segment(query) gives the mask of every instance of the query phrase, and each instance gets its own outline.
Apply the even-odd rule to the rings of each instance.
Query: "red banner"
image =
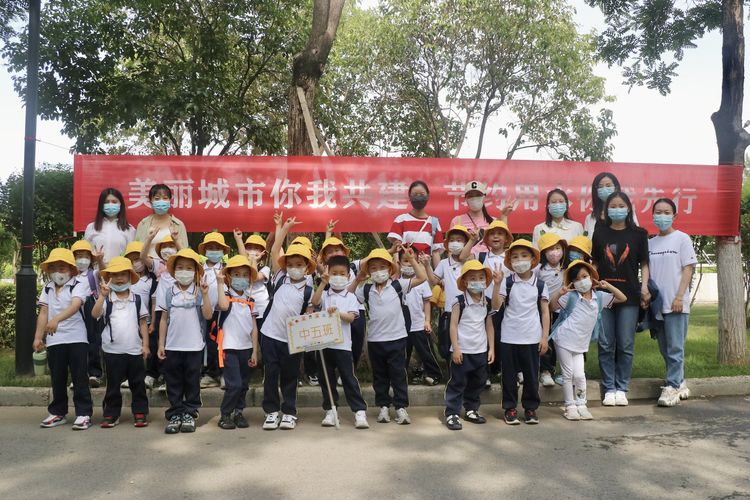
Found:
[[[329,219],[339,220],[336,230],[347,232],[388,232],[395,215],[409,211],[407,188],[413,180],[422,179],[430,186],[429,214],[439,217],[444,230],[455,215],[466,211],[463,195],[465,182],[476,179],[488,184],[487,208],[492,215],[497,215],[504,199],[518,199],[518,205],[508,222],[515,233],[528,233],[545,218],[546,192],[558,186],[567,192],[571,202],[570,216],[581,222],[591,209],[591,181],[598,172],[607,171],[614,173],[632,199],[639,222],[654,233],[650,213],[654,200],[663,197],[672,198],[678,206],[678,228],[690,234],[713,235],[737,235],[738,229],[742,166],[730,166],[609,163],[520,160],[348,157],[277,157],[95,156],[77,155],[74,162],[74,229],[81,232],[95,217],[99,193],[106,187],[114,187],[123,192],[130,222],[134,225],[151,212],[148,196],[149,187],[157,182],[169,185],[173,191],[172,212],[183,221],[190,232],[229,231],[236,227],[246,231],[271,231],[273,212],[281,211],[302,221],[299,231],[323,232]]]

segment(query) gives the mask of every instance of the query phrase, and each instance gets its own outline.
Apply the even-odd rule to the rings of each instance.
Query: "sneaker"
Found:
[[[105,416],[100,424],[101,429],[102,428],[112,428],[118,425],[119,423],[119,418],[114,417],[110,416]]]
[[[341,377],[339,377],[341,376],[337,377],[337,381],[336,381],[338,386],[343,387],[343,385]]]
[[[200,388],[202,389],[207,388],[218,387],[219,386],[219,382],[215,378],[208,375],[205,375],[201,377],[200,382]]]
[[[236,425],[231,415],[229,414],[222,414],[218,422],[218,427],[227,430],[236,429]]]
[[[511,425],[520,425],[520,421],[518,418],[517,411],[514,407],[513,409],[506,409],[504,413],[504,420],[506,424]]]
[[[625,391],[616,391],[615,396],[615,405],[618,406],[628,406],[628,402]]]
[[[400,425],[407,425],[411,423],[410,417],[407,412],[405,408],[397,408],[396,411],[395,422]]]
[[[333,411],[334,410],[327,410],[326,409],[324,418],[320,424],[324,427],[335,427],[337,422],[337,419]]]
[[[462,430],[462,423],[460,422],[459,415],[452,414],[446,417],[446,425],[449,430]]]
[[[232,418],[237,428],[248,428],[249,424],[240,410],[235,410],[233,414],[232,413]]]
[[[390,421],[389,407],[384,406],[380,408],[380,411],[377,418],[377,422],[382,423],[389,423]]]
[[[180,432],[182,424],[182,418],[178,415],[173,415],[170,419],[165,429],[165,434],[176,434]]]
[[[58,426],[63,425],[67,422],[65,416],[55,415],[49,414],[40,424],[40,428],[50,428]]]
[[[524,377],[522,372],[518,372],[517,375],[517,379],[518,385],[522,385],[524,382]]]
[[[221,376],[219,386],[221,390],[226,390],[225,381],[224,376]]]
[[[574,405],[570,405],[565,408],[563,417],[568,420],[575,421],[581,420],[581,416],[578,408]]]
[[[491,389],[492,385],[492,382],[490,377],[488,377],[485,382],[484,389],[487,390]]]
[[[690,390],[687,386],[686,381],[682,380],[684,381],[682,382],[677,390],[679,395],[679,399],[682,400],[686,400],[689,398],[690,394]]]
[[[577,410],[579,414],[581,420],[593,420],[593,416],[588,409],[586,405],[577,405]]]
[[[141,413],[137,413],[135,414],[134,415],[134,427],[142,428],[143,427],[147,427],[148,423],[146,414]]]
[[[440,384],[440,379],[434,377],[426,376],[422,378],[424,385],[431,386],[435,386]]]
[[[542,387],[552,387],[556,384],[555,383],[549,371],[543,371],[542,370],[540,379]]]
[[[127,379],[121,383],[120,386],[122,388],[129,388],[129,382]]]
[[[307,378],[310,386],[319,386],[319,381],[317,376],[308,376]]]
[[[525,423],[528,424],[538,424],[539,420],[535,410],[527,409],[525,411]]]
[[[154,385],[156,381],[154,377],[147,375],[144,380],[144,383],[147,389],[153,389]]]
[[[196,423],[195,419],[192,415],[186,414],[182,414],[182,424],[179,432],[186,433],[190,433],[195,432],[196,428]]]
[[[73,424],[72,429],[75,430],[85,430],[91,427],[91,416],[77,416]]]
[[[360,410],[355,413],[355,428],[360,429],[369,429],[369,424],[367,420],[366,412],[364,410]]]
[[[280,423],[280,418],[278,412],[267,413],[262,428],[265,430],[274,430],[278,428]]]
[[[611,392],[606,392],[601,404],[604,406],[615,406],[615,392],[613,391],[609,391]]]
[[[292,415],[284,414],[281,420],[280,429],[285,430],[292,430],[296,427],[297,417]]]
[[[563,385],[563,379],[562,375],[556,375],[553,380],[556,385],[561,386]]]
[[[158,386],[156,390],[159,392],[164,393],[168,392],[167,391],[166,383],[160,383],[162,384]]]
[[[676,405],[680,402],[679,390],[674,388],[670,386],[663,387],[659,398],[657,404],[662,407],[671,407]]]
[[[100,378],[98,377],[90,376],[89,379],[89,387],[92,388],[98,388],[100,387],[102,382]],[[72,389],[72,385],[71,383],[71,387]]]
[[[486,418],[478,413],[475,409],[466,411],[464,419],[469,422],[477,424],[482,424],[486,423]]]

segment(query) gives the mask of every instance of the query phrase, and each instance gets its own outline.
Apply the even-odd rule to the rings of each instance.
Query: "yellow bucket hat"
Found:
[[[580,250],[590,258],[591,258],[592,246],[592,240],[585,236],[581,235],[573,238],[568,244],[568,248],[573,247]]]
[[[258,271],[251,263],[247,257],[241,255],[237,255],[229,259],[225,267],[224,275],[225,281],[228,286],[231,286],[231,278],[229,275],[229,271],[234,268],[246,267],[250,268],[250,282],[251,284],[257,280],[258,275]]]
[[[75,259],[72,251],[65,248],[55,248],[50,253],[47,259],[39,265],[44,273],[48,273],[48,268],[50,264],[57,262],[62,262],[68,264],[71,268],[71,276],[77,275],[79,272],[76,266]]]
[[[458,232],[463,234],[468,241],[470,239],[470,235],[468,229],[462,225],[457,224],[452,227],[446,232],[445,237],[444,245],[447,250],[448,246],[448,241],[450,237],[451,233]]]
[[[466,281],[464,277],[468,272],[473,271],[483,271],[485,275],[485,281],[488,286],[492,279],[492,274],[490,270],[477,260],[473,259],[469,260],[463,264],[459,278],[457,284],[459,290],[463,292],[466,291],[467,286]]]
[[[304,236],[299,236],[294,238],[290,244],[290,246],[296,244],[300,244],[305,246],[309,249],[312,250],[313,248],[312,244],[309,238],[308,238]]]
[[[513,236],[510,230],[508,225],[504,221],[498,220],[494,220],[485,229],[483,242],[484,240],[485,246],[487,243],[489,232],[495,229],[499,229],[503,230],[506,234],[506,246],[513,242]]]
[[[75,242],[71,247],[71,252],[82,251],[87,251],[93,254],[93,249],[90,243],[87,240],[83,239]]]
[[[548,249],[558,244],[562,244],[564,251],[567,246],[567,242],[558,235],[554,233],[550,232],[541,235],[538,241],[537,245],[541,253]]]
[[[132,285],[139,281],[139,277],[132,267],[132,262],[127,257],[118,256],[111,259],[107,268],[101,271],[100,275],[105,282],[109,282],[111,274],[126,271],[128,271],[130,275],[130,281]]]
[[[267,249],[267,244],[265,240],[259,235],[253,234],[248,237],[245,241],[244,245],[252,244],[260,246],[264,249]]]
[[[192,260],[196,263],[196,275],[200,278],[204,273],[204,268],[200,255],[190,248],[183,248],[169,258],[167,262],[167,270],[170,275],[174,277],[174,273],[176,262],[178,258],[186,258]]]
[[[398,267],[394,261],[392,256],[386,249],[382,248],[377,248],[372,250],[368,256],[361,261],[361,267],[367,270],[368,264],[372,259],[380,259],[384,260],[390,264],[391,270],[391,275],[396,274]]]
[[[300,243],[296,243],[289,246],[283,256],[279,257],[278,262],[279,266],[284,269],[286,268],[286,261],[288,257],[295,256],[301,256],[308,262],[307,270],[307,274],[311,274],[315,269],[316,265],[312,258],[311,249],[305,245]]]
[[[205,246],[211,243],[215,243],[220,245],[223,249],[226,254],[230,251],[230,247],[226,245],[224,236],[218,232],[210,232],[205,235],[203,241],[199,245],[198,249],[198,253],[205,256]]]
[[[155,247],[156,253],[160,255],[162,249],[162,245],[170,243],[174,244],[174,240],[172,239],[171,235],[167,235],[159,242],[155,245]]]
[[[539,263],[540,259],[540,253],[538,249],[533,245],[533,243],[525,239],[520,239],[513,242],[508,249],[505,254],[504,263],[507,269],[512,269],[511,262],[511,253],[514,248],[525,248],[531,251],[533,257],[532,262],[531,269],[535,268]]]
[[[567,287],[573,280],[569,279],[569,274],[571,269],[576,266],[584,266],[588,271],[590,275],[593,280],[599,280],[599,276],[597,271],[593,265],[581,260],[575,260],[569,264],[565,271],[564,276],[564,283]]]
[[[341,246],[344,250],[344,254],[348,257],[350,253],[350,249],[339,239],[335,237],[328,237],[323,243],[321,249],[319,253],[322,255],[327,247],[332,246]]]
[[[128,244],[123,254],[125,256],[126,256],[132,253],[136,253],[140,254],[143,248],[143,243],[139,241],[134,241],[129,243]]]

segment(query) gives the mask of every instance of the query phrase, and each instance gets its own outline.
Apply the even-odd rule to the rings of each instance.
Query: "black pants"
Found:
[[[156,381],[163,373],[163,366],[157,355],[158,349],[159,324],[161,317],[162,311],[157,311],[154,316],[154,319],[156,327],[153,333],[149,334],[149,349],[151,354],[147,361],[146,368],[146,375],[153,377]]]
[[[290,354],[287,343],[261,335],[261,352],[264,364],[264,388],[262,406],[265,413],[271,413],[281,411],[286,414],[295,416],[297,412],[296,405],[297,390],[301,353]],[[279,393],[281,389],[281,398]]]
[[[502,376],[502,386],[503,396],[502,405],[503,409],[511,409],[516,408],[518,398],[517,373],[522,372],[524,377],[522,397],[522,406],[528,410],[535,410],[539,407],[540,399],[538,387],[539,365],[539,359],[538,344],[515,344],[501,343],[500,352],[503,367]]]
[[[352,355],[354,366],[357,366],[363,350],[366,330],[366,325],[365,310],[359,310],[357,318],[351,323]]]
[[[144,361],[142,355],[116,354],[104,353],[104,359],[106,370],[106,391],[103,403],[103,416],[119,418],[122,410],[122,397],[120,385],[123,380],[127,379],[132,398],[131,409],[133,414],[148,414],[148,399],[144,382],[145,374]]]
[[[203,351],[171,351],[166,351],[166,358],[163,364],[163,372],[167,387],[167,394],[170,406],[165,413],[167,420],[176,415],[188,414],[198,419],[198,411],[201,406],[200,387],[201,368],[203,356]]]
[[[500,373],[502,368],[502,363],[500,354],[501,334],[501,325],[502,315],[498,314],[493,314],[492,318],[494,330],[494,338],[495,358],[493,363],[488,365],[489,375],[496,375]]]
[[[393,405],[396,409],[408,407],[408,391],[406,367],[406,348],[407,338],[382,342],[368,342],[368,349],[373,378],[372,384],[375,394],[375,400],[378,407],[389,407]],[[389,394],[392,387],[393,397]]]
[[[439,316],[438,327],[438,349],[439,353],[447,363],[450,363],[451,357],[450,346],[451,348],[450,333],[451,312],[444,312]]]
[[[487,352],[476,354],[463,354],[462,364],[458,365],[451,361],[450,368],[450,378],[447,384],[445,394],[446,407],[445,416],[460,414],[461,406],[467,411],[472,410],[478,410],[480,405],[480,395],[484,387],[487,375]]]
[[[442,379],[442,373],[433,352],[431,340],[429,334],[424,330],[411,332],[407,336],[406,365],[407,369],[411,358],[412,350],[416,350],[417,355],[422,364],[425,375],[438,380]]]
[[[221,405],[221,415],[229,414],[236,410],[241,411],[245,409],[246,397],[248,391],[251,368],[249,367],[248,362],[252,355],[252,349],[237,350],[231,349],[223,350],[224,354],[224,367],[223,372],[225,383],[225,391]]]
[[[212,339],[210,334],[211,326],[214,320],[213,318],[207,321],[205,340],[205,363],[201,373],[203,375],[207,375],[213,378],[217,379],[223,374],[219,366],[218,355],[218,345],[216,339]]]
[[[547,352],[540,356],[540,371],[548,371],[550,375],[554,375],[557,361],[556,353],[554,344],[554,340],[550,339]],[[558,314],[553,312],[551,314],[550,325],[554,324],[554,322],[557,318]]]
[[[95,302],[93,296],[88,296],[83,305],[85,324],[87,332],[88,346],[87,372],[89,377],[101,378],[103,374],[101,352],[101,333],[99,327],[99,322],[90,315]]]
[[[308,378],[311,377],[319,378],[319,371],[318,358],[316,355],[315,351],[308,351],[303,354],[303,363],[304,373]]]
[[[73,398],[76,416],[91,416],[93,412],[93,405],[88,383],[87,365],[88,343],[73,343],[69,344],[60,344],[47,347],[48,363],[50,371],[52,390],[52,400],[48,407],[49,414],[64,416],[68,414],[68,372],[70,372],[73,385]]]
[[[340,375],[345,396],[351,410],[355,412],[362,410],[366,410],[367,406],[362,396],[359,383],[354,373],[354,366],[352,353],[349,351],[334,349],[323,349],[323,360],[321,361],[319,351],[315,351],[318,358],[319,366],[327,371],[335,406],[338,407],[339,395],[336,384],[336,371]],[[323,410],[331,410],[331,404],[325,382],[324,380],[320,380],[323,398]]]

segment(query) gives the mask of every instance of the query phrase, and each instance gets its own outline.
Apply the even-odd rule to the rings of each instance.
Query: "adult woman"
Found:
[[[605,221],[606,213],[605,203],[609,196],[615,192],[621,192],[621,187],[620,182],[614,174],[607,172],[602,172],[596,175],[592,183],[591,195],[592,197],[592,212],[584,219],[584,234],[593,240],[593,236],[597,225]],[[637,227],[638,224],[637,215],[633,213],[632,219]]]
[[[599,340],[599,363],[601,375],[601,382],[605,392],[602,404],[606,406],[626,406],[628,403],[626,395],[631,377],[634,342],[639,306],[646,308],[650,297],[647,285],[649,278],[648,241],[646,231],[634,224],[631,201],[625,193],[615,192],[608,197],[605,204],[606,212],[604,223],[597,226],[593,241],[593,260],[601,279],[613,285],[625,294],[627,300],[601,312],[602,330]],[[639,282],[639,269],[642,282]]]
[[[135,239],[135,228],[127,222],[126,209],[122,194],[116,189],[110,187],[102,190],[99,197],[96,216],[94,222],[88,224],[85,230],[84,237],[91,245],[94,250],[93,254],[97,260],[98,269],[104,269],[112,258],[121,255],[129,243]]]
[[[169,212],[171,204],[172,193],[170,188],[164,184],[155,184],[150,188],[149,195],[149,199],[154,213],[141,220],[136,231],[135,239],[142,242],[146,241],[150,228],[153,227],[157,229],[157,233],[151,240],[151,244],[148,250],[149,255],[153,258],[159,257],[156,253],[155,246],[165,237],[175,232],[177,233],[179,242],[178,248],[186,248],[188,245],[187,234],[184,223]]]
[[[561,189],[553,189],[547,193],[546,210],[546,217],[545,222],[539,224],[534,227],[532,237],[533,242],[536,246],[541,234],[552,233],[556,234],[568,243],[577,236],[583,235],[584,229],[582,224],[569,218],[569,200],[566,193]]]
[[[438,218],[427,214],[425,208],[429,200],[429,188],[423,180],[416,180],[409,186],[408,195],[412,208],[410,212],[398,215],[394,220],[390,231],[387,237],[393,243],[399,242],[412,247],[417,253],[432,254],[433,266],[437,265],[443,250],[443,243],[444,239]]]
[[[487,185],[474,179],[466,184],[464,197],[468,210],[464,213],[455,216],[450,223],[450,228],[458,225],[463,226],[474,232],[478,235],[478,241],[471,250],[476,256],[483,252],[489,252],[488,248],[484,243],[484,232],[488,226],[494,219],[487,210],[485,203],[485,199],[487,192]],[[513,204],[509,203],[501,208],[501,214],[498,219],[507,223],[507,216],[513,209]]]
[[[659,290],[661,301],[661,311],[664,321],[663,326],[656,334],[660,350],[665,362],[667,375],[665,385],[658,400],[658,406],[674,406],[682,399],[687,399],[689,392],[684,380],[684,352],[690,306],[689,295],[689,287],[697,260],[692,243],[688,235],[674,228],[672,224],[676,214],[676,206],[671,199],[661,198],[654,203],[652,211],[654,223],[659,231],[658,235],[649,240],[649,265],[652,279]]]

